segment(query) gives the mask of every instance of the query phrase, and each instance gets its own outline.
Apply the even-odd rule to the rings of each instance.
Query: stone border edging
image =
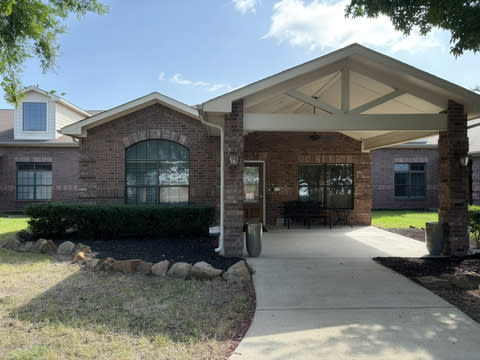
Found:
[[[118,261],[110,257],[103,259],[99,259],[85,255],[92,252],[91,248],[81,243],[76,244],[70,241],[66,241],[62,243],[57,247],[53,241],[41,238],[33,242],[34,237],[26,231],[22,230],[7,240],[1,247],[19,252],[26,252],[42,254],[55,257],[60,261],[71,261],[71,264],[78,264],[88,269],[120,272],[125,274],[134,273],[163,277],[168,277],[185,280],[193,279],[198,280],[210,280],[221,276],[224,280],[235,282],[251,281],[251,276],[250,271],[245,261],[241,260],[231,266],[224,272],[203,261],[198,262],[193,265],[185,262],[176,262],[172,264],[169,260],[164,260],[158,263],[145,262],[140,259],[122,260]]]

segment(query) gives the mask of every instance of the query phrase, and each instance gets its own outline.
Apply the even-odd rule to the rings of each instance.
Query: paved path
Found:
[[[231,357],[232,360],[256,359],[276,359],[280,360],[302,359],[340,360],[347,359],[418,360],[445,359],[480,360],[480,326],[461,312],[437,296],[407,279],[373,262],[371,258],[375,256],[423,256],[426,252],[423,243],[371,227],[306,230],[274,230],[264,234],[262,257],[247,260],[256,271],[254,282],[257,294],[257,308],[254,320],[247,334]]]

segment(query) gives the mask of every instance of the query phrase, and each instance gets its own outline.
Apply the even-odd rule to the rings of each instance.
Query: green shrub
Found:
[[[476,248],[480,248],[480,206],[470,205],[469,208],[469,214],[470,232],[472,240],[476,243]]]
[[[134,236],[159,237],[187,235],[197,235],[204,236],[208,235],[208,227],[215,222],[215,211],[214,207],[174,206],[157,207],[145,206],[76,204],[58,203],[32,203],[25,208],[25,213],[30,217],[29,226],[32,233],[41,236],[61,236],[66,234],[69,229],[74,229],[78,231],[79,235],[97,238],[111,238],[123,235]]]

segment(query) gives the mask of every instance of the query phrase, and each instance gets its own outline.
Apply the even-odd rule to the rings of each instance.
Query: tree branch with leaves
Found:
[[[39,59],[43,73],[54,69],[56,59],[59,53],[59,45],[57,41],[57,36],[65,32],[67,28],[62,24],[69,15],[76,14],[80,18],[88,13],[105,14],[109,9],[96,0],[51,0],[47,1],[37,0],[0,0],[0,73],[2,80],[0,84],[5,94],[5,99],[13,105],[17,105],[23,97],[21,77],[25,61],[29,58],[35,57]]]
[[[449,31],[451,35],[450,41],[451,47],[450,52],[456,57],[460,56],[466,51],[476,52],[480,50],[480,0],[352,0],[345,10],[346,17],[364,17],[375,18],[382,14],[389,17],[396,30],[400,31],[406,35],[410,34],[413,28],[418,27],[421,35],[427,35],[433,28],[437,28]]]

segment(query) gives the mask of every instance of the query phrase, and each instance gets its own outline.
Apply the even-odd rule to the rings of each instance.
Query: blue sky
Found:
[[[456,60],[449,52],[449,34],[438,30],[424,38],[414,34],[407,38],[394,31],[388,19],[344,19],[343,12],[346,1],[318,0],[139,0],[135,1],[103,0],[110,8],[109,14],[103,16],[89,15],[79,20],[72,18],[67,21],[68,32],[60,37],[61,54],[57,61],[57,71],[43,75],[37,61],[33,58],[26,63],[23,79],[24,86],[38,84],[42,89],[66,93],[65,99],[84,109],[107,109],[156,91],[191,105],[200,103],[209,99],[348,45],[357,42],[469,89],[480,84],[478,65],[479,56],[468,52]],[[0,108],[11,108],[1,97]]]

